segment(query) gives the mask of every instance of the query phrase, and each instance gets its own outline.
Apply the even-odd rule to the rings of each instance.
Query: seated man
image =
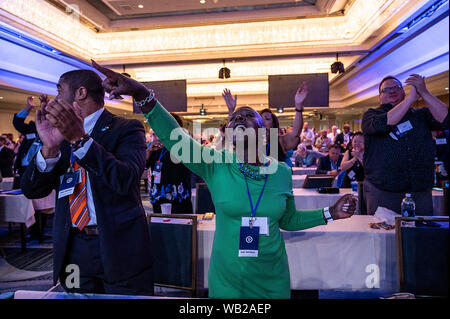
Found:
[[[315,151],[309,150],[307,150],[306,145],[302,144],[299,144],[297,150],[295,158],[295,167],[306,167],[317,166],[317,163],[319,158],[324,156],[324,154]]]
[[[340,147],[334,144],[329,147],[328,155],[325,156],[320,158],[318,166],[316,170],[316,174],[322,174],[335,175],[335,176],[339,174],[341,170],[340,167],[343,156],[340,153]]]
[[[321,135],[316,139],[315,146],[319,152],[326,153],[327,153],[332,143],[331,139],[327,136],[327,130],[322,130],[321,133]]]

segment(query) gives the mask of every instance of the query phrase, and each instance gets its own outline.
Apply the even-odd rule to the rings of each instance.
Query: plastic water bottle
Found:
[[[402,201],[401,208],[401,212],[403,217],[415,217],[415,203],[411,196],[411,194],[407,193]]]

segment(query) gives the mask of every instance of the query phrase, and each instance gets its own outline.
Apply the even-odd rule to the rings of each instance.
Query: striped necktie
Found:
[[[82,177],[82,182],[76,185],[73,193],[69,197],[70,208],[71,220],[74,225],[81,230],[86,226],[90,219],[88,211],[87,203],[86,182],[86,176],[85,169],[79,166],[78,162],[74,162],[74,170],[80,169],[80,173]]]

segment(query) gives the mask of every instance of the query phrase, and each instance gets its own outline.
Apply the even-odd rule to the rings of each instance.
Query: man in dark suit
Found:
[[[335,175],[335,176],[339,174],[341,170],[340,167],[343,156],[343,155],[340,154],[340,148],[338,145],[332,144],[334,145],[330,145],[328,155],[319,158],[319,162],[318,166],[316,170],[316,174],[322,174]]]
[[[26,124],[25,121],[29,114],[36,106],[33,97],[27,97],[27,105],[18,113],[14,114],[13,121],[13,125],[18,132],[25,136],[20,146],[17,154],[16,161],[14,165],[19,175],[23,174],[32,158],[38,151],[37,147],[36,147],[39,143],[38,135],[36,130],[36,126],[34,121],[30,121]],[[48,98],[46,96],[42,95],[41,100],[45,98],[45,102]],[[36,141],[36,145],[30,150],[30,149]],[[29,150],[31,153],[27,156]]]
[[[2,177],[12,177],[13,175],[13,165],[14,155],[15,157],[14,151],[9,148],[6,146],[7,140],[4,136],[0,136],[0,172]]]
[[[57,84],[58,92],[55,100],[41,106],[41,110],[36,110],[36,127],[43,145],[21,179],[23,193],[31,199],[48,195],[55,188],[57,192],[54,232],[54,281],[60,280],[61,284],[68,292],[147,295],[153,295],[152,251],[146,219],[140,196],[139,184],[145,165],[145,132],[142,124],[136,120],[130,120],[116,116],[104,109],[104,90],[100,77],[91,70],[78,70],[64,73]]]
[[[350,126],[349,124],[345,124],[343,128],[343,131],[337,135],[334,143],[339,146],[340,146],[341,152],[342,153],[343,153],[347,150],[350,145],[351,147],[351,141],[353,136],[353,132],[350,130]]]

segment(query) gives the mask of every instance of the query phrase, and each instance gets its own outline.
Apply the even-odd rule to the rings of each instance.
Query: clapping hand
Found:
[[[229,114],[232,114],[235,110],[237,103],[237,95],[234,96],[234,99],[229,89],[225,88],[223,91],[222,95],[228,108]]]
[[[410,85],[415,88],[417,92],[420,96],[424,94],[427,90],[425,83],[425,77],[423,77],[417,74],[413,74],[407,79],[406,79],[405,83]]]
[[[84,120],[82,115],[81,110],[76,101],[72,105],[60,98],[56,98],[56,99],[48,103],[45,109],[47,114],[45,115],[46,119],[50,122],[53,127],[57,128],[61,135],[69,142],[74,142],[81,138],[85,134],[84,127]]]
[[[334,220],[339,219],[343,219],[348,218],[352,216],[356,210],[356,206],[357,198],[351,194],[347,194],[347,195],[342,196],[334,205],[330,207],[330,214],[331,216]]]

